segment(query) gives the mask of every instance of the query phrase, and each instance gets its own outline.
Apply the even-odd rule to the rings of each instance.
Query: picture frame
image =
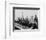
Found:
[[[27,37],[26,38],[27,34],[28,36],[33,37],[42,37],[40,36],[44,34],[43,33],[42,29],[43,31],[43,26],[41,27],[40,21],[41,21],[40,17],[41,19],[41,15],[40,15],[42,12],[43,14],[41,5],[35,4],[20,4],[7,2],[6,13],[6,31],[5,31],[7,35],[6,35],[9,39],[10,37],[13,38],[14,37],[15,38],[17,34],[18,37],[22,37],[23,35],[23,38],[25,34],[26,39]],[[12,7],[20,7],[20,10],[22,6],[22,9],[27,7],[27,9],[32,7],[35,8],[40,8],[39,14],[38,13],[39,20],[38,18],[39,22],[38,20],[39,28],[39,30],[37,31],[34,30],[33,32],[31,31],[32,32],[28,31],[30,32],[26,31],[27,32],[23,31],[13,32],[13,26],[14,26],[13,22],[14,18],[12,17],[14,17],[13,10],[14,8]]]

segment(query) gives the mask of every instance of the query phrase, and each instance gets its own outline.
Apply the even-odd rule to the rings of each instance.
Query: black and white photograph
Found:
[[[45,40],[46,38],[46,0],[1,0],[0,3],[0,39],[3,40]]]
[[[16,31],[25,31],[23,32],[27,31],[38,30],[39,28],[39,18],[40,8],[34,7],[13,7],[13,32]]]

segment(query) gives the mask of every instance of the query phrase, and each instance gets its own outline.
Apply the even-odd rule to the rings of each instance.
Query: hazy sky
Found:
[[[16,9],[15,12],[15,18],[16,20],[19,16],[21,19],[22,15],[23,12],[24,19],[26,17],[27,15],[29,19],[30,17],[36,15],[34,14],[38,15],[38,10],[28,10]]]

